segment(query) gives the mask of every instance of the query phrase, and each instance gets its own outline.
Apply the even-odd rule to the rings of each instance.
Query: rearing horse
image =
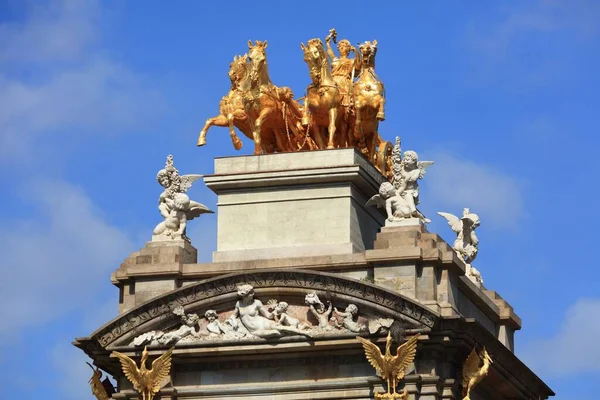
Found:
[[[330,64],[322,42],[319,38],[308,40],[306,47],[302,42],[300,47],[304,52],[304,60],[307,64],[312,82],[307,88],[306,96],[303,107],[302,125],[308,129],[312,128],[318,147],[322,149],[326,147],[323,138],[323,131],[327,130],[328,134],[327,149],[332,149],[336,147],[335,136],[338,127],[342,133],[337,141],[338,146],[346,146],[346,125],[343,118],[345,110],[342,104],[342,92],[332,77]]]
[[[245,111],[242,99],[244,92],[248,90],[249,86],[249,66],[247,61],[248,55],[235,56],[233,62],[230,64],[229,77],[231,81],[231,88],[227,95],[222,98],[219,104],[220,114],[213,118],[208,119],[205,124],[199,135],[197,145],[202,146],[206,144],[206,135],[209,128],[214,125],[223,127],[228,126],[230,131],[231,140],[236,150],[242,149],[242,141],[237,137],[234,126],[238,128],[243,134],[251,139],[253,138],[252,129]]]
[[[377,40],[371,42],[367,41],[359,46],[362,60],[361,74],[353,86],[354,107],[356,115],[355,128],[355,138],[359,140],[362,144],[366,145],[368,155],[371,161],[375,163],[376,154],[375,151],[379,141],[381,140],[378,134],[378,124],[385,119],[384,108],[385,103],[384,88],[383,84],[378,78],[375,72],[375,58],[377,50]]]
[[[250,65],[250,89],[244,97],[244,105],[251,122],[253,138],[255,145],[254,155],[259,155],[263,152],[268,153],[275,151],[283,152],[296,151],[308,144],[300,124],[301,114],[300,106],[293,99],[293,94],[290,88],[284,87],[279,88],[270,81],[265,50],[267,46],[267,42],[256,41],[254,45],[248,40]],[[298,143],[304,138],[304,143]]]

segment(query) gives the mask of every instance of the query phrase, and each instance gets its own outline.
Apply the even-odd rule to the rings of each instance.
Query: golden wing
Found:
[[[393,370],[398,380],[402,379],[404,376],[406,368],[413,362],[416,354],[417,342],[420,334],[417,334],[412,337],[406,342],[402,345],[397,348],[397,353],[396,357],[394,361],[394,368]]]
[[[119,358],[122,368],[123,372],[127,378],[133,385],[136,390],[139,391],[143,389],[140,385],[140,372],[135,363],[131,358],[117,351],[113,351],[110,356],[115,356]]]
[[[358,336],[355,338],[362,343],[365,353],[365,355],[370,364],[375,368],[378,375],[382,376],[382,372],[384,367],[385,362],[382,354],[378,346],[366,339]]]
[[[172,347],[164,353],[160,357],[153,361],[151,370],[148,374],[148,387],[155,395],[161,388],[161,383],[170,375],[171,363],[171,358],[174,347]]]
[[[87,363],[93,370],[93,375],[89,382],[91,387],[92,393],[98,400],[109,400],[109,396],[100,379],[102,374],[98,369],[94,369],[91,364]]]
[[[463,379],[463,386],[466,386],[471,378],[477,374],[479,370],[479,366],[481,361],[480,357],[476,351],[475,346],[469,355],[463,365],[462,373]]]

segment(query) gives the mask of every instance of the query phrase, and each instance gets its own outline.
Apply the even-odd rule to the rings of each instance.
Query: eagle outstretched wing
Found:
[[[394,366],[393,370],[395,375],[398,380],[403,379],[405,372],[406,368],[413,362],[416,355],[417,343],[420,334],[417,334],[412,337],[406,342],[402,345],[397,348],[397,355],[394,361]]]
[[[113,351],[112,354],[118,358],[122,366],[122,370],[127,378],[133,385],[136,390],[139,391],[143,389],[140,384],[140,380],[141,376],[140,372],[134,361],[129,357],[117,351]]]
[[[203,175],[195,174],[189,174],[180,176],[181,177],[181,181],[180,188],[184,194],[189,188],[190,188],[195,181],[200,179],[203,178]]]
[[[150,388],[153,394],[156,394],[161,388],[166,378],[170,376],[171,362],[171,358],[174,348],[172,347],[164,353],[160,357],[153,361],[151,370],[148,375],[148,381],[151,386]]]
[[[461,219],[460,219],[456,216],[452,214],[444,212],[438,212],[438,216],[439,215],[446,219],[449,225],[454,232],[458,233],[462,231],[463,227],[463,223]]]
[[[109,400],[109,396],[101,380],[100,379],[102,375],[99,369],[95,369],[91,364],[87,363],[91,367],[94,372],[92,377],[89,382],[91,387],[92,393],[98,400]]]
[[[378,194],[376,194],[370,198],[367,202],[365,206],[367,207],[372,206],[376,206],[379,208],[385,207],[386,203],[382,196]]]
[[[363,345],[365,355],[369,363],[376,369],[376,373],[381,377],[383,372],[385,362],[383,356],[379,347],[370,341],[357,335],[356,339]]]
[[[467,387],[469,380],[477,374],[479,370],[479,366],[481,362],[480,356],[477,354],[475,347],[471,352],[464,363],[462,372],[463,380],[463,387]]]

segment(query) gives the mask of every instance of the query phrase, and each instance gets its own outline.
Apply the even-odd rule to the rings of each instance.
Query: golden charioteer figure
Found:
[[[236,150],[241,149],[242,143],[235,131],[235,127],[254,142],[254,155],[288,152],[355,147],[386,177],[391,178],[390,163],[392,144],[383,140],[379,132],[379,122],[384,120],[385,92],[383,84],[375,72],[375,59],[377,52],[377,40],[367,41],[355,48],[346,38],[337,42],[337,32],[332,28],[325,39],[325,44],[318,38],[309,39],[306,45],[300,43],[312,82],[307,86],[305,96],[295,100],[291,88],[276,86],[270,79],[266,52],[267,41],[248,42],[249,52],[241,56],[235,56],[229,71],[231,87],[219,104],[219,115],[207,120],[198,137],[198,147],[207,144],[206,134],[211,126],[228,127],[232,142]],[[336,42],[340,56],[336,56],[330,41]]]

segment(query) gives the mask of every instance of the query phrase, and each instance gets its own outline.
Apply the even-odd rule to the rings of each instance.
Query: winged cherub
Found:
[[[458,235],[453,245],[453,248],[467,264],[471,264],[475,260],[478,250],[478,239],[475,233],[475,229],[480,226],[480,220],[478,215],[470,212],[469,208],[464,208],[462,218],[459,218],[452,214],[444,212],[438,212],[438,214],[446,219],[450,227]]]
[[[392,341],[391,333],[388,332],[386,343],[385,354],[382,354],[378,346],[367,339],[357,336],[356,339],[362,343],[366,357],[370,364],[376,369],[377,375],[386,380],[387,386],[387,393],[377,393],[375,398],[400,399],[407,399],[407,393],[406,388],[403,394],[397,394],[396,389],[398,382],[404,378],[406,368],[413,362],[416,354],[417,343],[419,335],[415,335],[403,344],[397,347],[395,356],[390,353]]]
[[[477,384],[487,376],[492,360],[484,347],[479,355],[474,347],[473,349],[467,358],[463,366],[462,375],[463,376],[462,381],[463,393],[464,397],[463,400],[470,400],[470,393]]]
[[[156,394],[161,388],[166,378],[170,376],[171,359],[174,346],[168,350],[158,358],[152,362],[152,366],[149,371],[146,367],[146,362],[148,358],[148,352],[145,346],[140,363],[140,368],[137,367],[135,362],[129,357],[116,351],[111,352],[111,356],[116,356],[119,360],[121,364],[123,372],[127,378],[133,385],[135,390],[142,395],[142,400],[152,400]]]
[[[173,156],[169,155],[167,158],[166,166],[157,173],[157,180],[164,190],[159,197],[159,210],[165,220],[158,224],[154,230],[153,235],[153,241],[159,240],[180,239],[189,240],[186,235],[187,222],[195,218],[204,213],[214,213],[203,204],[190,200],[185,192],[193,185],[191,184],[202,177],[202,175],[193,174],[189,175],[180,175],[178,171],[173,164]]]

